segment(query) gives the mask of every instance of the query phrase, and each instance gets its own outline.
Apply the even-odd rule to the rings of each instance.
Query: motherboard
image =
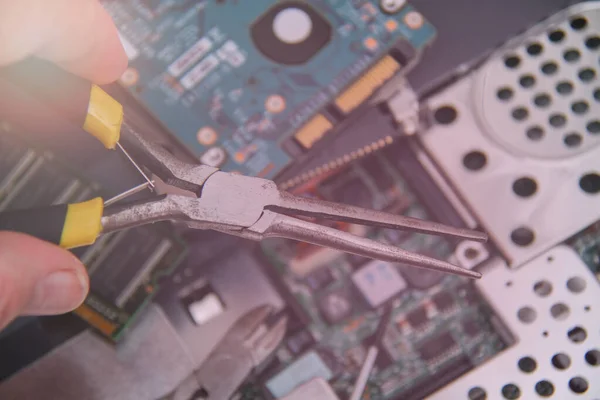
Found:
[[[284,240],[273,240],[263,244],[263,251],[289,292],[290,312],[296,319],[276,360],[262,376],[263,399],[282,398],[299,384],[317,378],[327,380],[340,398],[348,398],[375,333],[381,323],[387,324],[380,345],[380,352],[363,399],[420,399],[502,351],[510,344],[510,336],[505,335],[499,322],[471,282],[465,279],[346,254],[338,251]],[[327,179],[318,181],[303,189],[311,196],[431,220],[430,213],[403,177],[404,172],[398,166],[399,147],[406,146],[406,142],[398,142],[385,150],[369,156]],[[457,244],[443,238],[385,229],[371,229],[351,224],[338,224],[336,228],[395,245],[407,250],[443,259],[453,259]],[[469,252],[474,265],[487,259],[488,254],[484,247],[473,248]],[[386,320],[382,316],[389,307],[390,317]]]
[[[435,36],[435,29],[419,12],[403,1],[284,1],[274,3],[266,0],[246,1],[131,0],[125,1],[104,0],[104,4],[116,23],[130,60],[129,65],[120,82],[170,133],[202,162],[229,171],[237,171],[243,174],[271,178],[283,170],[297,155],[307,151],[364,103],[386,82],[415,60]]]
[[[171,226],[138,228],[102,237],[94,246],[76,251],[91,273],[92,292],[77,313],[103,337],[78,335],[66,343],[49,340],[53,345],[8,370],[0,361],[0,397],[35,398],[41,392],[60,399],[81,398],[92,390],[97,399],[162,398],[199,367],[231,325],[249,309],[263,303],[273,306],[273,318],[287,318],[287,331],[280,345],[244,381],[232,400],[418,400],[595,399],[600,397],[600,332],[597,328],[600,269],[600,120],[599,52],[600,48],[600,2],[588,1],[529,19],[518,31],[494,43],[472,59],[428,83],[426,92],[415,91],[407,74],[433,39],[444,45],[436,53],[459,52],[482,29],[474,14],[494,9],[483,2],[458,1],[440,9],[435,23],[427,4],[397,0],[240,1],[236,0],[101,0],[117,25],[130,63],[119,83],[126,104],[142,110],[167,138],[201,162],[232,172],[275,179],[280,188],[296,195],[348,204],[487,232],[491,241],[485,244],[314,218],[320,224],[482,272],[483,278],[476,281],[349,254],[309,244],[270,238],[257,245],[209,231],[173,231]],[[103,193],[102,188],[56,160],[52,153],[0,133],[0,209],[80,200]],[[46,339],[48,328],[38,320],[29,332],[19,327],[30,321],[19,320],[0,335],[0,355],[24,344],[30,331]],[[355,393],[362,370],[376,350],[363,391]],[[497,11],[499,26],[518,15]],[[540,2],[519,2],[517,9],[542,8]],[[446,19],[460,35],[440,29]],[[450,12],[461,15],[466,26],[460,26]],[[86,379],[71,379],[75,371]]]

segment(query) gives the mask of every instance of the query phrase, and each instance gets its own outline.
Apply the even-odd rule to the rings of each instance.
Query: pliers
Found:
[[[179,384],[172,392],[161,400],[180,400],[203,399],[207,400],[228,399],[234,395],[239,386],[243,383],[253,370],[267,359],[279,345],[285,336],[287,325],[287,317],[279,316],[273,324],[266,324],[267,320],[274,309],[268,305],[262,305],[252,309],[240,317],[231,327],[212,351],[202,365]]]
[[[279,237],[302,241],[372,258],[450,273],[472,278],[481,278],[480,273],[453,265],[445,261],[409,252],[399,248],[318,224],[294,216],[323,218],[394,229],[401,229],[428,234],[435,234],[483,242],[487,240],[487,234],[478,231],[453,227],[434,222],[305,197],[298,197],[279,190],[273,181],[224,172],[210,166],[187,163],[176,158],[160,146],[145,140],[123,116],[121,107],[120,120],[112,115],[103,119],[111,121],[106,132],[119,132],[94,136],[113,139],[105,141],[114,145],[120,138],[134,158],[176,192],[185,194],[168,194],[121,206],[117,204],[104,208],[104,201],[99,198],[80,203],[34,210],[13,211],[0,214],[0,229],[25,232],[68,248],[91,244],[101,234],[163,220],[179,221],[194,229],[209,229],[257,241],[270,237]],[[71,106],[57,111],[64,112],[76,107]],[[70,118],[77,121],[83,118],[78,115]],[[89,82],[83,89],[90,93]]]

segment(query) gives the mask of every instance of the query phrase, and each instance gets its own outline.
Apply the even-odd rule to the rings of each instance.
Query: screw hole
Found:
[[[585,42],[586,47],[590,49],[591,50],[595,50],[599,48],[600,48],[600,37],[598,36],[591,36],[586,39]]]
[[[584,29],[587,25],[587,20],[583,17],[576,17],[570,21],[570,25],[572,29],[576,30],[580,30]]]
[[[518,386],[512,383],[511,383],[504,385],[502,388],[502,395],[503,395],[505,399],[511,400],[515,400],[519,398],[521,396],[521,392]]]
[[[573,377],[569,382],[569,388],[574,392],[579,394],[584,393],[587,391],[589,386],[587,380],[586,380],[582,377]]]
[[[591,311],[591,307],[588,305],[587,304],[584,308],[584,311],[588,312]]]
[[[512,55],[505,58],[504,63],[507,68],[514,69],[518,67],[521,61],[519,57],[515,55]]]
[[[551,98],[548,94],[544,93],[535,96],[533,101],[535,105],[542,108],[545,107],[549,106],[551,102]]]
[[[527,137],[531,140],[534,141],[538,141],[542,139],[544,135],[544,131],[541,127],[537,126],[534,126],[529,128],[526,132]]]
[[[505,88],[502,88],[497,91],[497,95],[498,99],[505,101],[506,101],[512,98],[513,96],[513,90],[507,87],[503,87]]]
[[[513,110],[511,114],[514,119],[518,121],[522,121],[526,119],[528,117],[529,113],[526,107],[518,107]]]
[[[479,255],[479,251],[478,250],[474,248],[468,247],[464,252],[464,256],[469,260],[474,260]]]
[[[487,398],[487,394],[483,388],[479,387],[474,387],[469,390],[468,395],[469,400],[486,400]]]
[[[487,158],[484,152],[478,151],[472,151],[468,153],[463,157],[463,164],[465,168],[472,171],[476,171],[481,169],[485,166],[487,162]]]
[[[515,194],[521,197],[529,197],[536,193],[537,189],[537,184],[535,180],[529,177],[524,177],[516,180],[513,184],[512,189]]]
[[[586,287],[586,282],[583,278],[576,276],[568,279],[566,284],[568,289],[573,293],[580,293],[584,291]]]
[[[518,362],[518,366],[521,371],[526,373],[530,373],[534,371],[537,367],[537,363],[536,362],[533,358],[526,356],[527,357],[522,357]]]
[[[567,334],[569,339],[574,343],[581,343],[586,340],[587,336],[587,333],[584,328],[580,327],[581,326],[577,326],[569,330]]]
[[[536,56],[542,53],[543,49],[542,45],[541,44],[536,42],[537,43],[533,43],[527,46],[527,53],[533,56]]]
[[[592,366],[596,366],[600,365],[600,351],[596,349],[586,352],[585,356],[584,356],[587,363]]]
[[[562,114],[552,114],[549,118],[549,124],[556,128],[564,126],[566,123],[566,117]]]
[[[550,41],[556,43],[560,42],[564,39],[565,35],[565,32],[559,29],[558,29],[549,33],[548,37]]]
[[[556,303],[550,308],[550,312],[553,318],[557,320],[564,320],[568,317],[570,313],[570,309],[569,308],[566,304],[562,303]]]
[[[536,393],[542,397],[549,397],[553,395],[555,390],[553,384],[550,382],[546,380],[542,380],[538,382],[537,382],[535,386]]]
[[[554,62],[550,61],[545,63],[541,66],[541,70],[544,74],[548,75],[552,75],[556,73],[558,70],[558,65]]]
[[[596,73],[594,69],[588,68],[584,68],[578,72],[578,76],[581,81],[583,82],[587,82],[592,81],[595,77]]]
[[[589,108],[589,104],[585,101],[582,100],[572,103],[571,108],[574,113],[579,114],[583,114],[587,112]]]
[[[585,192],[589,194],[597,194],[600,190],[600,176],[596,173],[588,173],[580,178],[579,183],[580,188]]]
[[[533,287],[534,292],[539,296],[542,297],[547,297],[552,291],[552,285],[549,281],[545,280],[541,280],[541,281],[536,282]]]
[[[525,247],[533,243],[535,236],[534,232],[530,228],[526,227],[519,227],[512,231],[511,235],[511,239],[513,243],[521,247]]]
[[[542,334],[543,337],[548,337],[549,335],[548,331],[543,331]]]
[[[576,133],[572,133],[566,134],[563,139],[564,144],[568,147],[573,148],[580,146],[583,140],[582,136],[580,134]]]
[[[590,121],[586,126],[587,131],[591,134],[596,134],[600,133],[600,121],[596,120],[592,121]]]
[[[511,287],[513,283],[512,281],[507,281],[505,284],[506,287]]]
[[[527,74],[529,75],[523,75],[519,80],[520,85],[524,88],[530,88],[535,85],[535,80],[534,76]]]
[[[457,117],[457,110],[453,106],[449,105],[444,106],[440,107],[435,111],[434,116],[435,120],[440,124],[447,125],[455,121]]]
[[[537,315],[536,311],[532,308],[528,306],[527,306],[520,308],[517,313],[518,319],[522,322],[528,324],[532,323],[535,319],[536,319]]]
[[[581,54],[580,53],[577,49],[568,49],[563,53],[563,57],[565,61],[570,62],[574,62],[580,59]]]
[[[559,82],[556,86],[556,90],[559,94],[564,95],[570,94],[573,90],[573,85],[571,82],[567,81],[561,81],[563,82]]]
[[[570,357],[567,354],[563,353],[557,353],[551,358],[551,362],[553,366],[557,369],[562,370],[564,370],[570,367],[571,363]]]

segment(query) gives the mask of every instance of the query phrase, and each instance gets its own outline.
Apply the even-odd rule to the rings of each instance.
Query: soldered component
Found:
[[[438,360],[446,356],[454,351],[458,348],[458,344],[449,332],[445,332],[440,334],[421,343],[418,347],[418,351],[422,359],[430,363],[434,363]]]
[[[336,324],[342,321],[351,315],[353,311],[353,302],[347,288],[340,288],[332,291],[326,294],[318,300],[319,308],[324,319],[331,324]]]

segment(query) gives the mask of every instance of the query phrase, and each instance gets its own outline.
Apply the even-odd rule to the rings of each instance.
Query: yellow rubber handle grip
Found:
[[[120,137],[120,133],[124,115],[123,108],[121,104],[96,85],[91,85],[90,97],[88,107],[87,114],[83,125],[83,129],[95,137],[108,149],[114,149]]]
[[[64,248],[68,249],[93,244],[102,230],[101,217],[102,219],[104,203],[102,198],[98,197],[88,201],[68,205],[59,245]]]

